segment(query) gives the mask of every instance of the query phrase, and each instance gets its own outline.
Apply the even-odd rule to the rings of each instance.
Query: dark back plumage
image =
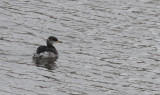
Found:
[[[41,45],[43,46],[39,46],[37,49],[37,54],[39,54],[45,52],[52,52],[57,55],[58,55],[58,53],[55,47],[53,46],[54,47],[49,47],[45,46]]]

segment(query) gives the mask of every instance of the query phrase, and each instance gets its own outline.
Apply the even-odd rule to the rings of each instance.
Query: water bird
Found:
[[[52,36],[48,37],[48,39],[46,41],[47,46],[43,45],[39,46],[33,56],[33,58],[58,58],[58,52],[54,46],[53,47],[53,43],[62,43],[62,41],[59,41],[56,37]]]

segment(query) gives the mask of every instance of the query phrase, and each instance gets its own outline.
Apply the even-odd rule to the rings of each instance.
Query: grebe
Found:
[[[58,58],[58,52],[54,46],[53,47],[53,43],[61,43],[63,42],[59,41],[58,40],[56,37],[52,36],[50,36],[46,41],[47,46],[42,45],[37,48],[36,53],[34,53],[33,58]]]

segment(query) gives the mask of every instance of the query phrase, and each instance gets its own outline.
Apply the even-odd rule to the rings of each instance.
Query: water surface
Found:
[[[160,31],[160,1],[158,0],[82,0],[1,0],[0,3],[0,91],[1,95],[156,95],[160,94]],[[45,40],[51,35],[55,36],[64,43],[60,44],[55,44],[55,46],[59,52],[59,56],[58,60],[54,61],[51,60],[34,62],[32,59],[32,54],[39,45],[46,45]]]

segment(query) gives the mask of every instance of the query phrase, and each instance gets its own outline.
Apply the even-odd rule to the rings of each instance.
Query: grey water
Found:
[[[160,0],[0,0],[0,95],[160,95]],[[33,53],[39,45],[46,45],[46,39],[50,36],[55,36],[64,43],[54,45],[57,49],[59,53],[59,57],[56,61],[50,60],[38,60],[34,61],[32,58]]]

